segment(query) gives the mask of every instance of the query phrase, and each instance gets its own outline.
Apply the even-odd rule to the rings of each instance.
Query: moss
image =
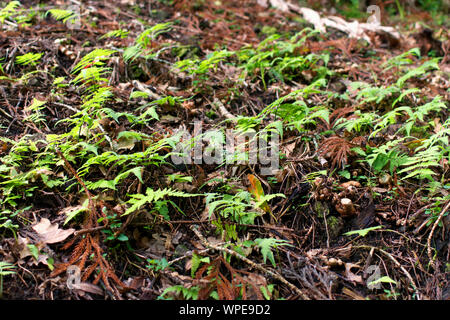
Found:
[[[329,211],[328,205],[325,202],[317,201],[314,206],[314,209],[316,213],[319,218],[323,218],[323,217],[328,215]]]
[[[328,231],[330,238],[335,238],[340,234],[342,229],[344,225],[343,219],[341,217],[331,216],[327,218],[327,223]]]

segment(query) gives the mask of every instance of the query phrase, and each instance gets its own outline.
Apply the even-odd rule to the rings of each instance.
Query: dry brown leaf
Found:
[[[90,293],[99,295],[103,295],[103,291],[99,286],[86,282],[82,282],[78,284],[73,284],[73,288],[77,290],[79,290]]]
[[[84,207],[81,205],[77,205],[79,206],[72,206],[66,207],[59,211],[58,214],[59,215],[63,215],[67,216],[71,213],[78,210],[82,209]]]
[[[248,288],[247,297],[251,300],[255,300],[262,299],[262,295],[261,290],[262,287],[267,288],[267,281],[265,277],[259,274],[253,273],[252,273],[247,276],[244,276],[244,279],[252,286],[248,286]],[[273,294],[268,290],[266,290],[266,291],[270,298]]]
[[[373,186],[372,191],[380,193],[385,193],[389,191],[389,189],[383,188],[374,187]]]
[[[36,232],[39,236],[41,242],[49,244],[60,242],[64,240],[75,232],[75,229],[72,228],[68,229],[59,229],[59,226],[56,224],[51,224],[49,220],[45,218],[42,218],[39,223],[32,227]]]
[[[289,159],[294,150],[296,146],[296,142],[295,142],[288,144],[282,147],[282,151],[287,156],[285,157]]]
[[[348,281],[349,280],[351,282],[360,284],[364,284],[362,277],[355,274],[350,270],[353,268],[361,268],[357,265],[352,263],[346,263],[345,266],[345,275]]]
[[[20,236],[18,238],[17,245],[14,246],[14,251],[19,254],[19,259],[21,260],[24,258],[32,255],[27,245],[30,243],[28,238],[24,238]]]

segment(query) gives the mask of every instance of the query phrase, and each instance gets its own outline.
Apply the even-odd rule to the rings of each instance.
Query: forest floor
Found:
[[[448,12],[433,13],[410,7],[399,16],[394,5],[379,8],[382,25],[397,28],[354,29],[354,38],[347,30],[326,26],[326,32],[319,32],[320,23],[314,15],[307,17],[299,4],[288,8],[285,1],[202,1],[176,0],[130,1],[38,1],[2,2],[0,17],[0,297],[7,299],[330,299],[381,300],[450,299],[450,265],[449,76],[450,70]],[[319,1],[310,1],[323,18],[335,14],[349,22],[353,19],[329,5],[321,7]],[[369,16],[363,12],[358,20],[364,24]]]

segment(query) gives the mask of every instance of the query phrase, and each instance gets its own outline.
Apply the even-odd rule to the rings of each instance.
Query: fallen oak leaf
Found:
[[[40,241],[44,243],[49,244],[57,243],[63,241],[75,232],[75,229],[72,228],[68,229],[59,229],[59,226],[56,224],[51,224],[49,220],[45,218],[42,218],[39,223],[32,227],[34,231],[39,235]]]

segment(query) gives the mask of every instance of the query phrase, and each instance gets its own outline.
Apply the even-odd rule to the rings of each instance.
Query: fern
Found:
[[[277,34],[270,36],[260,43],[256,49],[250,48],[245,48],[239,51],[237,55],[242,64],[245,74],[253,74],[259,70],[261,80],[266,88],[265,78],[266,72],[270,76],[269,80],[274,79],[282,81],[291,80],[296,77],[304,70],[309,68],[315,64],[320,60],[324,61],[326,66],[329,59],[329,54],[324,54],[320,55],[310,54],[306,56],[302,56],[295,53],[296,49],[300,48],[307,39],[318,32],[306,27],[299,33],[295,35],[286,41],[278,40],[282,37]]]
[[[374,102],[378,104],[382,101],[391,96],[395,94],[400,93],[400,89],[396,86],[380,87],[373,87],[366,83],[362,82],[353,82],[349,85],[353,91],[360,90],[356,97],[357,100],[361,101],[361,103],[367,103]]]
[[[327,85],[327,81],[324,79],[318,79],[307,86],[301,89],[293,91],[286,95],[279,98],[273,102],[262,111],[259,115],[260,119],[266,116],[270,113],[276,113],[279,108],[284,104],[290,101],[298,101],[296,107],[303,107],[303,103],[299,101],[309,98],[308,97],[312,94],[320,93],[322,92],[318,89]]]
[[[444,123],[440,128],[436,130],[436,132],[427,139],[423,141],[421,146],[417,149],[426,149],[430,148],[435,145],[439,145],[443,150],[442,154],[449,153],[450,153],[449,145],[450,145],[449,141],[450,133],[450,119],[447,119]]]
[[[356,132],[358,133],[364,130],[364,129],[371,128],[378,117],[376,113],[368,112],[362,113],[361,110],[356,110],[354,113],[355,117],[348,119],[342,118],[335,121],[334,128],[339,129],[343,128],[349,132]]]
[[[118,30],[113,30],[103,35],[98,39],[102,40],[100,39],[111,38],[118,38],[123,39],[127,37],[129,33],[129,31],[121,29],[116,29]]]
[[[272,263],[273,267],[276,267],[274,256],[272,250],[280,246],[289,246],[291,245],[287,242],[289,241],[279,239],[271,238],[258,238],[254,240],[255,244],[260,248],[261,254],[262,254],[264,263],[266,263],[267,258]]]
[[[439,162],[442,158],[442,154],[440,149],[437,145],[428,149],[420,151],[415,155],[406,160],[402,165],[404,168],[398,172],[399,174],[408,173],[402,180],[415,177],[421,179],[425,178],[431,181],[435,180],[431,176],[438,174],[429,168],[434,167],[438,167],[440,166]]]
[[[188,72],[189,74],[196,75],[200,75],[205,74],[209,71],[214,69],[218,64],[218,63],[235,54],[234,52],[226,50],[216,51],[206,56],[206,59],[202,60],[198,59],[187,59],[179,61],[174,65],[174,69],[178,69],[182,71]]]
[[[75,74],[84,69],[95,66],[100,67],[104,66],[104,61],[109,60],[111,55],[112,55],[117,52],[114,50],[97,48],[99,49],[95,49],[83,57],[77,64],[71,72]]]
[[[416,68],[410,70],[404,75],[398,79],[396,85],[401,88],[402,88],[406,81],[411,78],[420,76],[421,75],[425,74],[429,71],[434,70],[439,70],[439,66],[438,63],[440,59],[441,58],[435,58],[425,62],[420,66]]]
[[[58,21],[63,21],[61,22],[65,23],[70,20],[75,19],[78,15],[74,12],[70,10],[58,9],[51,9],[47,11],[47,15],[49,14],[55,19]]]
[[[209,218],[216,211],[221,217],[226,218],[231,218],[232,221],[240,223],[245,223],[250,224],[254,223],[254,219],[261,214],[250,210],[254,207],[251,203],[252,198],[250,193],[245,191],[241,191],[234,195],[230,195],[226,194],[222,195],[215,193],[211,193],[207,194],[206,199],[206,203],[209,214]]]
[[[4,23],[6,19],[7,19],[13,16],[18,13],[17,8],[21,6],[20,2],[18,1],[10,1],[4,8],[0,10],[0,23]]]
[[[170,189],[167,188],[163,189],[154,190],[148,187],[145,194],[137,194],[131,195],[131,199],[126,202],[132,206],[125,211],[124,216],[134,212],[138,210],[143,206],[150,203],[150,204],[161,199],[165,197],[189,197],[198,196],[195,194],[188,194],[183,192]]]
[[[21,55],[16,57],[16,63],[22,65],[27,65],[31,64],[33,65],[37,64],[37,62],[43,55],[43,53],[26,53],[28,54]]]
[[[193,286],[189,288],[187,288],[181,285],[175,285],[165,289],[162,294],[157,298],[160,300],[171,300],[174,298],[170,297],[165,297],[168,293],[172,292],[176,294],[180,295],[186,300],[197,300],[200,289],[198,286]]]
[[[413,62],[409,57],[415,55],[413,56],[419,57],[421,56],[419,48],[413,48],[408,51],[401,54],[390,59],[381,65],[382,68],[386,68],[384,70],[385,72],[389,70],[394,67],[398,68],[405,65],[412,64]]]
[[[365,161],[373,168],[375,173],[379,173],[380,172],[387,167],[392,175],[394,170],[402,165],[407,161],[408,157],[404,154],[399,151],[399,144],[405,139],[398,139],[396,140],[387,142],[387,143],[376,148],[372,148],[368,147],[369,153],[366,158]]]
[[[124,50],[123,54],[123,58],[126,63],[132,62],[134,60],[142,54],[143,50],[143,48],[141,44],[136,44],[134,45],[129,47]]]
[[[116,186],[123,180],[129,176],[132,173],[136,176],[141,183],[143,183],[142,176],[142,167],[135,167],[133,168],[128,170],[122,173],[117,175],[114,179],[115,180],[106,180],[102,179],[98,181],[93,183],[91,182],[86,182],[87,188],[91,190],[98,189],[96,188],[105,189],[109,189],[116,190]]]
[[[171,31],[171,23],[169,22],[167,23],[161,23],[147,29],[140,34],[136,39],[134,45],[129,47],[124,50],[123,55],[124,60],[127,64],[131,62],[140,56],[142,56],[146,59],[152,58],[152,49],[149,49],[151,42],[159,35],[163,33]]]
[[[45,123],[45,119],[40,111],[41,110],[43,109],[45,104],[46,104],[46,101],[41,101],[35,98],[33,98],[33,100],[31,104],[27,107],[26,108],[26,112],[30,114],[25,117],[24,121],[28,121],[32,122],[36,124],[41,123]]]

